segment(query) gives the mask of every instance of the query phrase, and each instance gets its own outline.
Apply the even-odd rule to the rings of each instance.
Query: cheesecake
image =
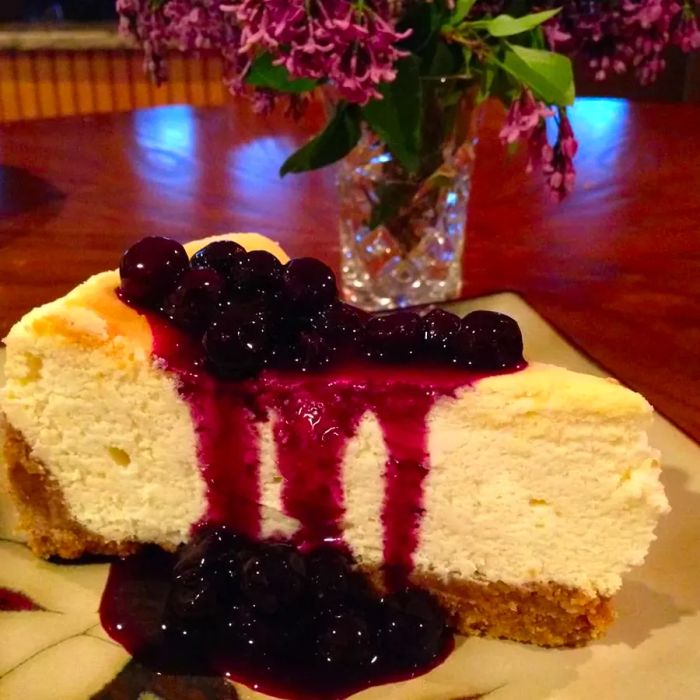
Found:
[[[438,310],[422,316],[405,311],[371,317],[338,301],[332,272],[309,257],[292,260],[271,240],[256,234],[232,234],[180,245],[166,239],[146,239],[125,254],[120,270],[97,274],[58,300],[32,310],[13,327],[6,338],[6,382],[1,395],[10,488],[31,548],[41,557],[75,558],[87,553],[128,555],[151,545],[175,553],[207,528],[222,528],[250,542],[286,544],[305,556],[335,548],[380,592],[407,585],[431,593],[454,630],[550,646],[582,644],[601,635],[614,618],[612,599],[628,569],[643,564],[660,516],[669,509],[660,480],[659,455],[647,440],[653,410],[643,397],[613,381],[523,359],[518,325],[500,314],[478,311],[462,319]]]

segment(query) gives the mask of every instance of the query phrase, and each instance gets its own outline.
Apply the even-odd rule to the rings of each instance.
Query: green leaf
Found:
[[[458,69],[460,56],[458,52],[459,47],[455,45],[449,45],[441,41],[436,42],[434,53],[428,63],[427,70],[423,73],[429,76],[447,76],[455,74]]]
[[[419,72],[419,63],[417,58],[412,55],[398,62],[396,79],[392,82],[381,85],[379,90],[384,98],[373,100],[363,107],[362,113],[371,128],[386,144],[390,151],[410,173],[416,172],[419,166],[420,130],[422,107],[422,90]]]
[[[153,11],[157,11],[163,8],[164,7],[168,0],[150,0],[149,3],[149,8]]]
[[[339,160],[349,153],[358,142],[360,135],[360,112],[357,106],[341,102],[338,106],[334,115],[322,131],[289,157],[280,168],[280,177],[289,173],[298,173],[323,167]]]
[[[477,96],[477,104],[479,104],[487,99],[492,93],[492,89],[495,78],[498,71],[498,66],[491,60],[486,60],[483,65],[481,79]]]
[[[475,3],[475,0],[457,0],[452,18],[450,22],[451,26],[455,26],[464,20],[467,16]]]
[[[309,79],[293,79],[283,66],[274,65],[270,54],[263,54],[255,59],[245,78],[246,83],[255,87],[268,89],[280,92],[304,92],[312,90],[317,85],[316,81]]]
[[[414,54],[424,56],[426,51],[430,52],[430,47],[435,41],[448,16],[447,11],[442,3],[434,2],[429,3],[417,2],[408,3],[397,24],[397,30],[403,32],[410,28],[411,34],[400,42],[399,47]]]
[[[563,55],[549,51],[533,49],[516,45],[507,44],[503,61],[501,66],[519,82],[531,88],[539,98],[550,104],[569,105],[573,103],[575,95],[573,74],[571,61]]]
[[[516,35],[530,30],[540,25],[559,13],[561,7],[556,9],[544,11],[527,15],[520,17],[515,17],[505,14],[499,15],[492,19],[488,20],[481,20],[468,24],[472,29],[486,29],[493,37],[504,37]]]

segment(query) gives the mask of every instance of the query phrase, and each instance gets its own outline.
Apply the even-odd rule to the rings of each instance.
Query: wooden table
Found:
[[[593,99],[578,102],[573,117],[581,143],[578,189],[563,205],[549,202],[537,176],[524,174],[524,153],[509,157],[497,142],[501,111],[490,105],[484,116],[470,211],[465,296],[507,289],[520,293],[561,331],[624,382],[645,394],[662,412],[700,441],[700,107],[689,105],[649,105]],[[0,335],[27,309],[64,293],[91,273],[116,265],[121,251],[131,242],[149,233],[169,234],[182,240],[231,230],[263,232],[279,240],[293,255],[311,254],[337,265],[336,203],[332,171],[277,179],[276,170],[288,153],[308,135],[308,125],[296,125],[276,116],[261,118],[240,102],[234,109],[199,110],[186,107],[168,107],[127,114],[10,124],[0,129]]]

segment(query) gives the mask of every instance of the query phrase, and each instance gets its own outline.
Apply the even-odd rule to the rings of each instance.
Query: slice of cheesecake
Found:
[[[411,314],[370,321],[357,312],[354,325],[331,304],[321,269],[310,264],[297,279],[261,253],[234,274],[262,293],[264,284],[285,274],[286,297],[269,296],[264,314],[238,287],[223,293],[216,281],[231,249],[205,247],[215,241],[234,241],[249,251],[268,251],[284,264],[289,259],[275,243],[257,234],[239,234],[189,243],[185,248],[199,271],[158,303],[148,296],[137,265],[117,271],[98,274],[62,298],[29,312],[8,334],[2,407],[7,425],[5,446],[11,488],[31,547],[39,556],[77,557],[85,553],[126,554],[149,542],[171,550],[188,541],[196,525],[220,523],[253,539],[285,539],[307,552],[329,544],[349,551],[357,565],[381,586],[397,575],[436,594],[457,630],[548,645],[575,645],[599,636],[613,619],[611,600],[625,571],[644,562],[659,516],[669,509],[659,477],[658,455],[646,438],[653,411],[644,398],[615,382],[537,363],[527,364],[497,345],[480,344],[480,323],[495,323],[491,334],[513,333],[506,318],[474,319],[470,328],[446,315],[420,319]],[[215,296],[226,320],[203,327],[193,308]],[[420,360],[411,343],[421,342],[435,354],[446,349],[438,330],[448,336],[452,364]],[[369,360],[326,340],[338,332],[371,349]],[[275,315],[269,306],[285,305],[302,311]],[[326,325],[303,325],[320,314]],[[357,339],[361,324],[372,339]],[[238,322],[235,346],[229,329]],[[484,348],[498,361],[483,360]]]

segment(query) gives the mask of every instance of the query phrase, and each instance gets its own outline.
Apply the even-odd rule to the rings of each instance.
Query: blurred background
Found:
[[[60,20],[84,22],[85,21],[104,21],[116,18],[113,0],[3,0],[0,10],[0,21],[6,22]]]
[[[114,0],[0,0],[0,122],[127,110],[167,104],[222,105],[228,97],[221,83],[221,67],[218,57],[204,55],[197,59],[174,54],[170,63],[170,82],[160,87],[153,86],[142,71],[142,55],[118,34]],[[636,100],[670,102],[700,102],[700,54],[688,57],[678,52],[670,54],[668,68],[656,83],[647,87],[640,87],[631,76],[616,76],[603,84],[596,83],[582,66],[577,66],[578,95],[623,97]]]

